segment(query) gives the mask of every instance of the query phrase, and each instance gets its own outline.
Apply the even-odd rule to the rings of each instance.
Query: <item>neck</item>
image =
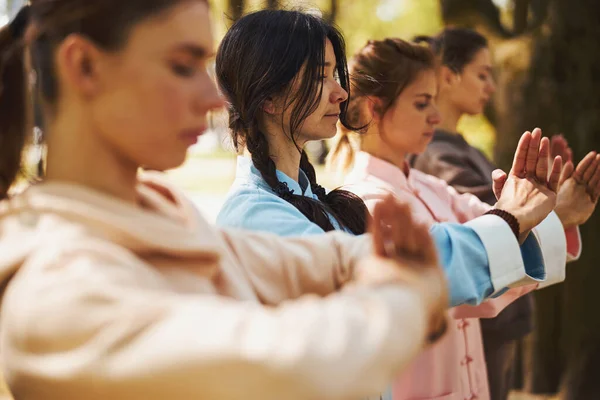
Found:
[[[68,118],[58,119],[52,122],[45,133],[48,147],[46,176],[45,181],[58,181],[82,185],[129,202],[135,203],[137,199],[136,190],[138,166],[126,161],[115,153],[114,149],[107,145],[94,131],[89,129],[89,124],[83,123],[85,119],[83,112],[79,114],[75,113]]]
[[[446,99],[442,96],[439,96],[437,102],[438,107],[441,117],[442,115],[442,120],[438,127],[440,129],[450,133],[457,133],[457,129],[458,123],[462,115],[460,111]]]
[[[274,126],[271,126],[263,131],[266,135],[269,147],[270,156],[273,160],[278,170],[282,172],[295,181],[299,181],[299,173],[301,154],[297,147],[303,148],[304,142],[298,141],[295,143],[289,138],[288,134],[284,133],[282,129],[278,129]]]
[[[404,171],[405,160],[407,154],[404,152],[392,150],[392,147],[387,144],[381,134],[377,126],[374,123],[368,130],[366,134],[363,136],[360,147],[360,150],[394,165]]]

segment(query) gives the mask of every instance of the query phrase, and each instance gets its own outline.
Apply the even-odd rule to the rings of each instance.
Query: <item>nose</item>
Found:
[[[209,112],[223,108],[225,105],[225,99],[219,94],[215,81],[207,74],[202,77],[202,83],[197,87],[194,105],[194,109],[196,113],[204,115]]]
[[[333,104],[338,104],[342,103],[348,99],[348,92],[338,83],[336,83],[336,89],[332,91],[331,95],[331,99],[330,99]]]
[[[488,84],[486,88],[488,90],[486,90],[489,95],[492,95],[496,90],[496,85],[494,79],[490,77]]]
[[[439,111],[436,106],[432,106],[432,111],[429,115],[428,118],[428,123],[435,126],[435,125],[439,125],[441,122],[441,115]]]

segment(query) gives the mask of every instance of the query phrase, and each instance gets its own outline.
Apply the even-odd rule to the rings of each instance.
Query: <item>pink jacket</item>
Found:
[[[530,285],[513,289],[476,307],[470,306],[455,307],[449,312],[456,322],[445,337],[433,347],[421,354],[409,370],[396,380],[393,386],[393,400],[424,400],[428,399],[447,400],[489,400],[490,396],[480,328],[478,318],[493,318],[505,307],[519,297],[535,289],[538,285]],[[389,163],[363,152],[357,154],[354,167],[346,179],[346,187],[364,199],[369,209],[387,193],[392,193],[410,205],[415,215],[424,223],[429,225],[439,222],[452,222],[463,223],[481,215],[492,207],[470,194],[460,194],[445,182],[439,179],[412,169],[406,165],[404,171]],[[578,229],[576,229],[567,233],[567,252],[573,257],[578,257],[581,248]]]

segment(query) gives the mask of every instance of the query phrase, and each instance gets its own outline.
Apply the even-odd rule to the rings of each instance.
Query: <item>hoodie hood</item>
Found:
[[[199,216],[198,212],[185,196],[176,191],[154,174],[144,174],[137,187],[138,205],[132,204],[83,186],[65,183],[50,182],[33,185],[22,193],[0,203],[0,283],[5,284],[31,254],[41,247],[77,242],[91,237],[107,240],[140,255],[150,254],[171,257],[190,257],[212,261],[218,260],[216,232]],[[206,232],[216,233],[211,235]]]

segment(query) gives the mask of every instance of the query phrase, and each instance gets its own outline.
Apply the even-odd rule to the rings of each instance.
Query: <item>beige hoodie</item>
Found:
[[[403,286],[342,288],[357,260],[369,250],[369,240],[338,233],[299,239],[286,239],[264,234],[217,230],[206,223],[184,197],[155,178],[146,178],[139,186],[139,201],[145,208],[137,207],[83,187],[56,183],[42,183],[0,204],[0,275],[3,289],[0,316],[1,357],[6,379],[16,399],[132,399],[261,399],[345,399],[369,395],[382,389],[422,348],[425,334],[426,304],[417,292]]]

